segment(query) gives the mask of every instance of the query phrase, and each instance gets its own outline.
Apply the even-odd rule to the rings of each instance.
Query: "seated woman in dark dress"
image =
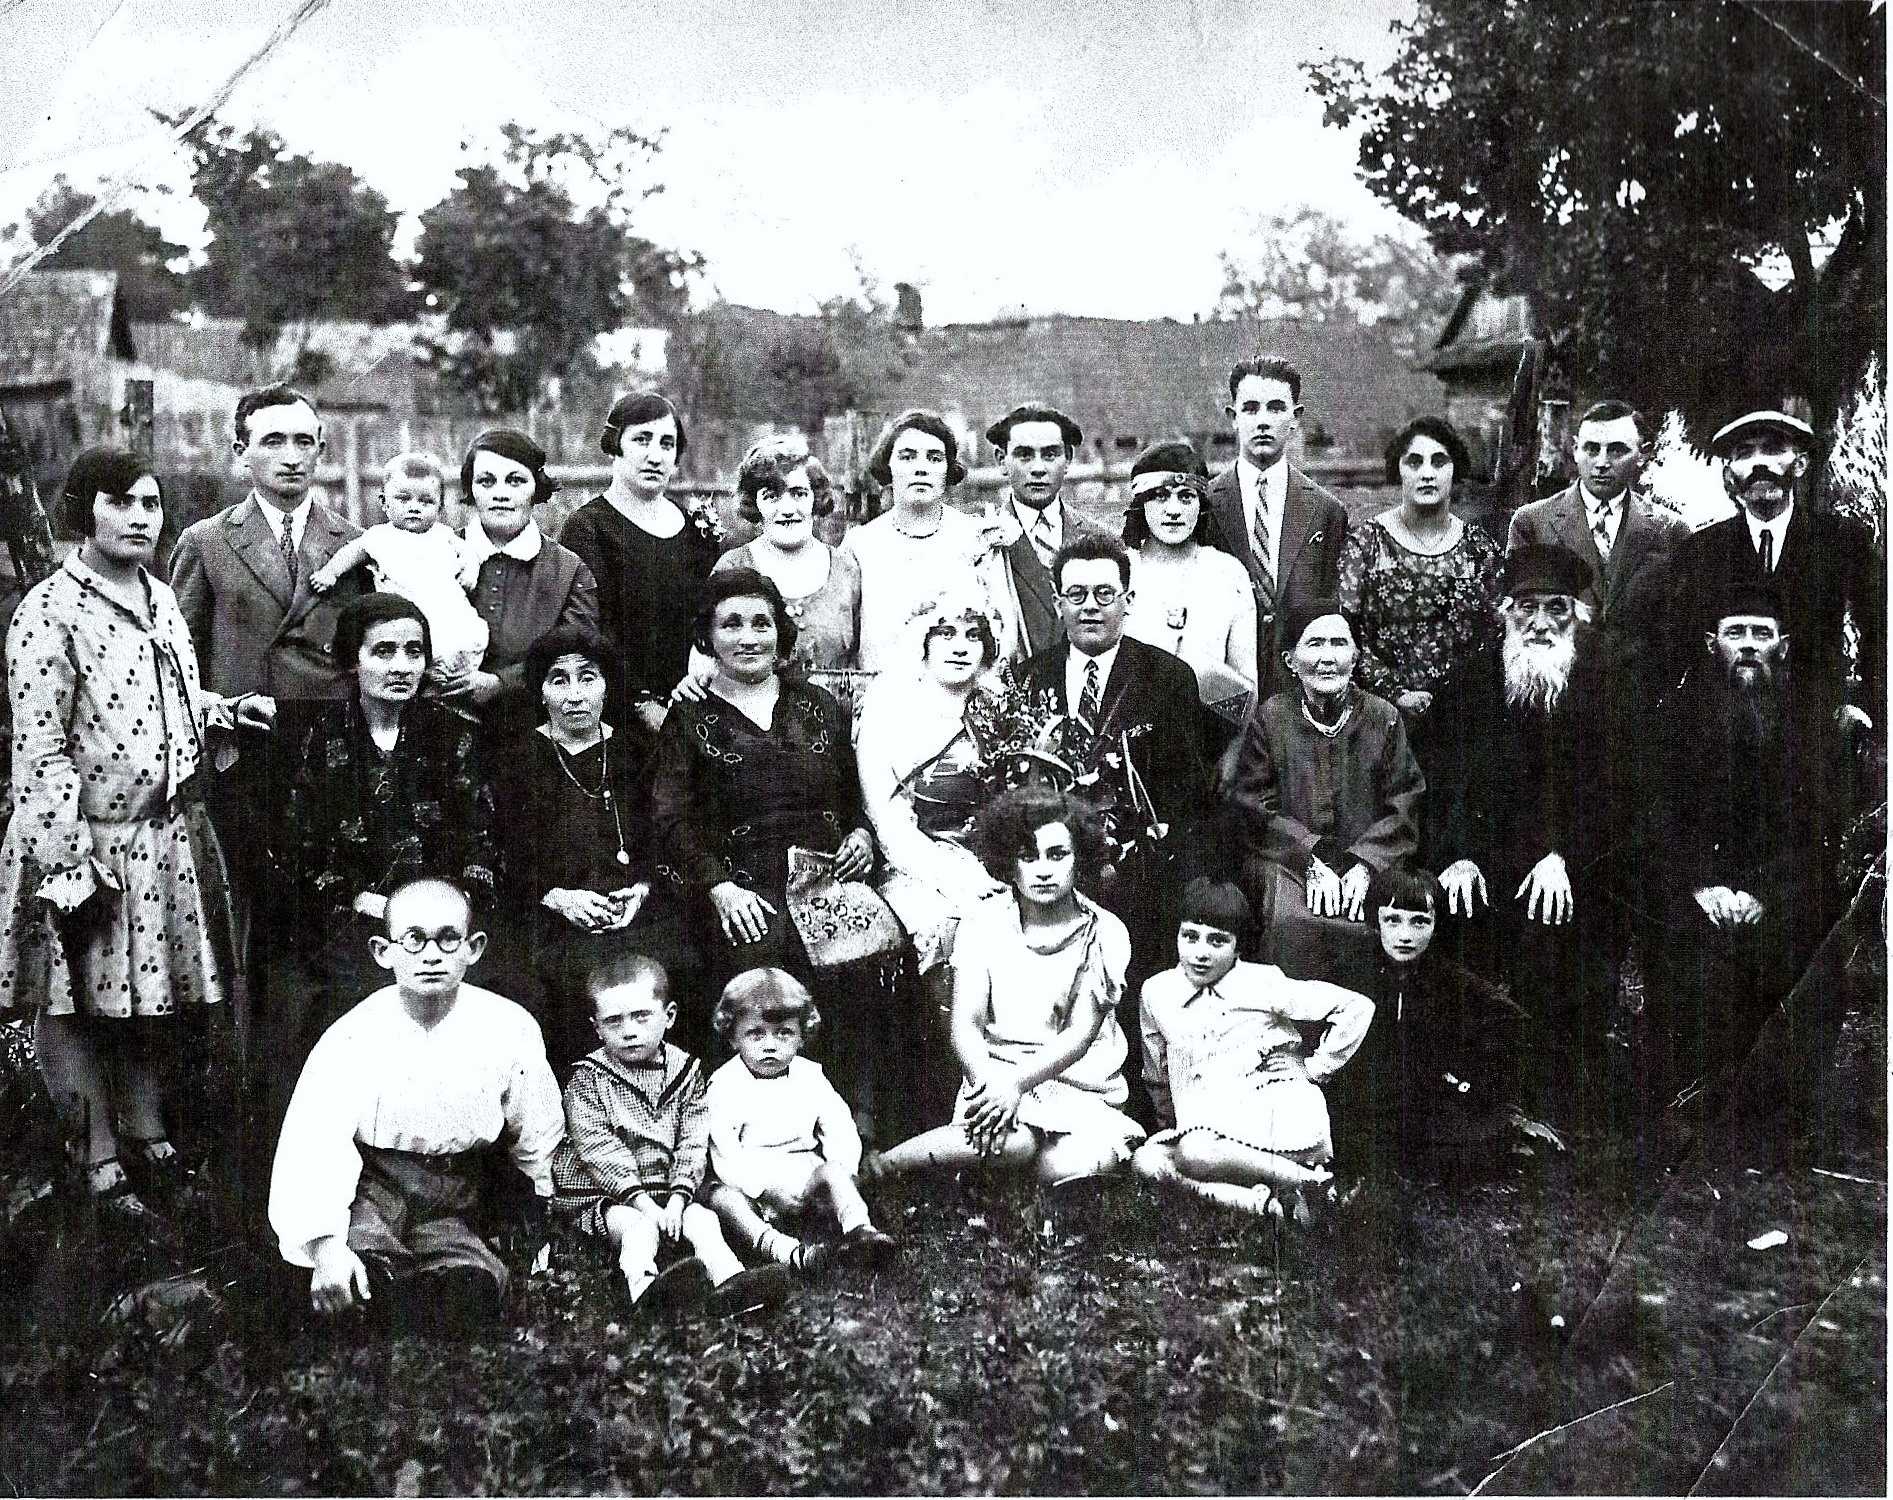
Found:
[[[604,719],[604,702],[613,667],[608,646],[591,629],[561,627],[538,639],[525,656],[525,679],[543,706],[541,724],[512,741],[495,783],[507,905],[523,939],[549,1058],[560,1073],[596,1045],[585,978],[600,963],[635,951],[663,963],[680,1016],[672,1040],[697,1056],[707,1044],[714,997],[703,997],[696,983],[699,959],[685,932],[680,896],[656,870],[647,797],[649,757]]]

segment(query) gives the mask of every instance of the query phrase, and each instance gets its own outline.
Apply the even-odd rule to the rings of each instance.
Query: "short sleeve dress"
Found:
[[[1460,666],[1497,637],[1504,560],[1501,546],[1482,530],[1467,523],[1453,547],[1433,556],[1410,551],[1397,540],[1379,516],[1366,525],[1350,528],[1339,562],[1339,603],[1357,621],[1360,651],[1355,680],[1362,688],[1391,701],[1404,689],[1436,693]]]

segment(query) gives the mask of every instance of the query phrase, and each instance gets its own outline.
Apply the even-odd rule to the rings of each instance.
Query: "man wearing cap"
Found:
[[[1605,399],[1592,405],[1580,418],[1573,449],[1579,478],[1561,493],[1520,507],[1513,515],[1508,534],[1508,552],[1527,545],[1561,544],[1583,559],[1589,576],[1578,601],[1590,611],[1609,680],[1619,691],[1660,690],[1661,667],[1668,652],[1666,608],[1671,557],[1689,529],[1678,517],[1657,509],[1635,493],[1635,485],[1650,456],[1650,432],[1646,417],[1625,402]]]
[[[1806,422],[1780,411],[1758,410],[1736,418],[1714,434],[1710,450],[1722,463],[1724,485],[1740,512],[1689,537],[1679,549],[1677,563],[1679,606],[1673,622],[1674,665],[1681,670],[1701,657],[1701,641],[1728,586],[1736,582],[1769,582],[1780,595],[1783,631],[1792,640],[1799,690],[1857,729],[1874,729],[1885,697],[1885,597],[1881,563],[1868,537],[1836,515],[1812,512],[1796,493],[1809,467],[1814,434]],[[1850,695],[1844,676],[1843,617],[1850,609],[1858,631],[1860,683]]]
[[[1235,556],[1247,569],[1255,595],[1258,618],[1258,703],[1286,684],[1275,624],[1279,614],[1305,600],[1338,594],[1338,563],[1349,523],[1338,500],[1288,461],[1287,451],[1301,418],[1301,376],[1294,365],[1280,356],[1266,355],[1236,364],[1229,373],[1227,414],[1234,424],[1238,456],[1210,485],[1210,543]]]
[[[1078,422],[1056,408],[1032,402],[1017,406],[987,429],[986,436],[1006,471],[1009,488],[987,519],[988,529],[1001,540],[986,581],[1007,638],[999,642],[1001,659],[1021,662],[1059,642],[1063,634],[1051,572],[1052,561],[1066,541],[1095,528],[1071,509],[1062,492],[1066,472],[1083,439]]]
[[[1617,863],[1625,853],[1629,800],[1618,783],[1628,760],[1591,635],[1578,630],[1577,600],[1592,576],[1583,560],[1562,545],[1525,545],[1506,558],[1503,641],[1471,659],[1442,693],[1423,765],[1427,789],[1423,851],[1447,893],[1446,935],[1471,967],[1510,984],[1512,999],[1538,1020],[1548,1047],[1536,1062],[1541,1083],[1553,1087],[1586,1074],[1598,1080],[1626,928],[1617,900]]]
[[[1787,1044],[1745,1077],[1751,1105],[1775,1083],[1818,1084],[1848,995],[1840,971],[1852,943],[1827,944],[1835,961],[1815,968],[1817,952],[1845,913],[1846,897],[1834,878],[1839,841],[1847,822],[1846,778],[1841,774],[1841,735],[1824,703],[1799,689],[1798,644],[1786,628],[1783,596],[1773,582],[1743,580],[1725,584],[1698,645],[1699,658],[1669,706],[1657,742],[1668,751],[1644,891],[1661,916],[1660,938],[1646,955],[1645,1023],[1648,1034],[1653,1106],[1661,1108],[1695,1080],[1726,1083],[1781,1002],[1795,992],[1786,1019]]]

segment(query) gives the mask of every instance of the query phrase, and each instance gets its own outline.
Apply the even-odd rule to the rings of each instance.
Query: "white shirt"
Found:
[[[278,1143],[271,1180],[269,1218],[287,1262],[311,1266],[310,1245],[320,1238],[345,1234],[362,1170],[362,1146],[443,1156],[488,1146],[506,1136],[513,1161],[544,1197],[551,1193],[550,1159],[565,1130],[560,1092],[548,1064],[538,1024],[522,1007],[490,991],[463,983],[453,1006],[430,1028],[416,1022],[393,985],[374,992],[335,1022],[313,1048],[293,1094]]]
[[[1791,499],[1780,513],[1769,521],[1763,522],[1745,508],[1742,512],[1748,528],[1752,547],[1759,553],[1762,534],[1766,532],[1772,535],[1773,569],[1778,570],[1782,562],[1788,525],[1794,511],[1794,504]]]
[[[285,513],[289,519],[293,548],[300,552],[301,545],[312,503],[312,496],[306,492],[304,499],[292,510],[286,513],[253,491],[252,496],[273,537],[280,543]]]
[[[791,1059],[786,1073],[774,1078],[757,1077],[740,1056],[731,1058],[712,1075],[705,1098],[711,1164],[718,1179],[754,1198],[776,1177],[777,1163],[772,1159],[782,1154],[818,1154],[828,1163],[852,1177],[858,1171],[863,1147],[850,1111],[819,1064],[799,1055]]]
[[[1041,512],[1020,501],[1015,494],[1011,494],[1010,503],[1014,515],[1029,541],[1037,547],[1041,517],[1049,532],[1049,549],[1054,556],[1063,543],[1064,531],[1063,504],[1061,499],[1055,497]]]
[[[1596,496],[1580,481],[1580,492],[1585,510],[1585,524],[1595,538],[1600,507],[1609,506],[1608,517],[1605,524],[1605,549],[1614,548],[1615,541],[1621,529],[1626,507],[1631,494],[1627,489],[1608,501]]]
[[[1258,509],[1266,520],[1270,555],[1263,560],[1271,578],[1279,578],[1278,566],[1280,554],[1288,475],[1286,458],[1280,459],[1266,469],[1258,469],[1244,457],[1239,457],[1237,463],[1245,516],[1249,527],[1249,542],[1253,545]]]
[[[1066,672],[1066,700],[1068,712],[1074,716],[1078,713],[1089,663],[1096,662],[1098,669],[1098,691],[1101,705],[1121,644],[1121,640],[1106,651],[1094,657],[1086,655],[1075,646],[1068,652]]]

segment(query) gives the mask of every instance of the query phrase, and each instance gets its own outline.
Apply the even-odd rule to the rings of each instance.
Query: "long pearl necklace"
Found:
[[[562,771],[568,780],[588,799],[602,802],[611,815],[618,843],[615,859],[620,866],[628,867],[631,861],[627,848],[619,810],[609,784],[609,737],[601,737],[601,772],[599,789],[595,791],[585,786],[570,766],[565,752],[555,739],[548,737]]]

